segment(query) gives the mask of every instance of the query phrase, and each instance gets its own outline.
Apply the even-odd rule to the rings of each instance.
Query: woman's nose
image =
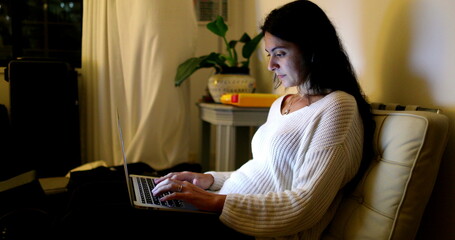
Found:
[[[268,64],[268,67],[267,67],[269,71],[274,71],[279,67],[277,63],[275,61],[273,57],[270,57]]]

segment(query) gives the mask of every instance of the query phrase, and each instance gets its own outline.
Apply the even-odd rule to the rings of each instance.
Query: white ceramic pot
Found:
[[[228,93],[252,93],[256,86],[256,82],[254,78],[250,75],[246,74],[214,74],[209,78],[208,82],[208,86],[210,94],[215,102],[219,103],[222,95]]]

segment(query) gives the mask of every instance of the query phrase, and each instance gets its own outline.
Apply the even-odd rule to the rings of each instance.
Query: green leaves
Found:
[[[228,68],[225,62],[226,61],[225,57],[218,53],[213,52],[208,55],[203,55],[205,56],[191,58],[182,63],[178,66],[177,71],[175,78],[175,86],[180,86],[183,82],[185,80],[193,74],[196,70],[203,68],[207,68],[214,67],[217,73],[221,72],[223,68]]]
[[[190,76],[197,70],[200,68],[201,63],[205,60],[206,56],[201,56],[203,57],[199,57],[191,58],[187,60],[178,66],[177,72],[175,78],[175,86],[180,86],[183,82],[186,79]]]
[[[218,16],[214,21],[207,24],[207,28],[212,32],[217,35],[221,37],[225,37],[226,33],[228,30],[228,26],[224,23],[224,19],[220,16]]]
[[[242,49],[242,55],[245,59],[249,59],[256,48],[260,41],[263,37],[263,34],[261,33],[259,34],[251,40],[250,41],[246,41],[245,44]],[[247,35],[246,33],[243,35]],[[249,39],[249,36],[248,37]]]
[[[252,54],[255,50],[260,41],[263,37],[263,34],[261,33],[252,39],[246,41],[245,44],[242,49],[242,57],[248,60],[242,62],[242,67],[249,67],[249,60]],[[243,35],[247,35],[245,38],[246,39],[250,38],[246,33]]]
[[[228,27],[221,16],[218,16],[215,20],[207,24],[207,29],[223,39],[226,47],[227,55],[212,52],[208,55],[203,55],[205,56],[191,58],[182,63],[178,67],[175,79],[175,86],[179,86],[198,69],[215,67],[216,73],[221,73],[224,71],[232,71],[235,69],[241,70],[244,72],[249,72],[249,59],[259,43],[263,36],[262,33],[257,35],[252,39],[248,34],[244,33],[239,40],[232,40],[228,42],[226,38],[226,34],[228,30]],[[236,47],[239,42],[244,43],[242,50],[242,57],[247,59],[239,64],[237,50],[236,52]]]

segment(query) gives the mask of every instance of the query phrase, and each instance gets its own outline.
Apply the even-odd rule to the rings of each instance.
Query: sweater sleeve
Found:
[[[342,145],[337,145],[331,147],[311,152],[308,152],[308,156],[300,171],[301,175],[297,179],[293,189],[282,192],[272,192],[265,194],[258,195],[228,194],[220,219],[226,225],[236,230],[245,234],[261,237],[274,237],[291,235],[312,227],[321,220],[338,192],[344,181],[346,164],[345,165],[346,153]]]
[[[214,191],[219,191],[223,185],[225,181],[229,178],[232,173],[233,172],[220,172],[210,171],[205,173],[213,176],[214,180],[213,184],[209,187],[209,190]]]

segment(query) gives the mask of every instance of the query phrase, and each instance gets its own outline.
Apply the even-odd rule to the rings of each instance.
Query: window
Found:
[[[199,0],[195,1],[195,7],[198,21],[202,22],[213,21],[219,14],[223,17],[225,21],[228,21],[227,16],[227,8],[228,4],[227,0]]]
[[[18,57],[56,58],[68,61],[75,67],[81,67],[82,14],[82,0],[0,0],[0,66],[6,66],[9,61]]]

